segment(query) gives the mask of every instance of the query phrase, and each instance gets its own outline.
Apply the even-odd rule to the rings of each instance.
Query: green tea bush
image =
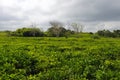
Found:
[[[21,38],[15,37],[8,37],[10,38],[4,37],[6,38],[0,38],[0,79],[3,80],[118,80],[120,79],[119,74],[120,76],[120,49],[119,51],[120,45],[120,41],[118,37],[118,39],[110,38],[93,39],[89,37],[87,38],[60,38],[48,38],[32,37],[28,38],[20,37]]]
[[[95,39],[100,39],[100,36],[96,35],[92,35],[92,38]]]

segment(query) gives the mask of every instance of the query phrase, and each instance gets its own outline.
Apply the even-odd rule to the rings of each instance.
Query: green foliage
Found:
[[[52,27],[48,29],[48,36],[55,37],[61,37],[65,36],[66,30],[65,28],[61,27]]]
[[[6,32],[2,31],[0,33],[0,37],[4,37],[8,36],[7,33],[9,32],[4,31]]]
[[[100,36],[99,36],[95,34],[91,36],[93,37],[91,38],[96,39],[100,39]]]
[[[112,32],[108,30],[100,30],[96,33],[99,35],[105,37],[120,37],[120,30],[115,30]]]
[[[66,37],[66,38],[75,33],[75,31],[69,30],[63,27],[63,24],[59,22],[53,21],[54,22],[50,22],[51,27],[49,28],[48,28],[47,32],[47,36],[52,37]]]
[[[120,30],[114,30],[114,36],[119,37],[120,37]]]
[[[62,38],[36,37],[0,37],[0,79],[3,80],[119,80],[120,78],[120,49],[119,51],[120,45],[120,39],[118,38],[108,38],[94,39],[90,37],[87,37],[89,35],[85,34],[83,34],[87,36],[85,37],[79,38],[70,38],[72,37],[67,38],[61,37]]]
[[[38,28],[20,28],[22,29],[18,29],[10,34],[13,36],[20,36],[23,37],[21,36],[26,37],[40,37],[44,36],[44,33]]]

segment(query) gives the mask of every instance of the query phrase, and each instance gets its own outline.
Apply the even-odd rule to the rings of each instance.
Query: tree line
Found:
[[[29,26],[29,28],[25,27],[18,29],[15,31],[7,31],[8,35],[11,36],[27,37],[67,37],[71,35],[75,35],[79,34],[83,32],[84,25],[76,23],[73,23],[68,26],[72,27],[70,29],[66,29],[62,23],[61,22],[54,21],[50,22],[51,27],[47,29],[48,30],[44,32],[42,29],[35,27],[37,26],[32,25],[31,29]],[[95,33],[90,32],[90,34],[93,34],[104,37],[111,37],[115,38],[116,37],[120,37],[120,30],[116,30],[112,31],[108,30],[100,30]]]
[[[53,21],[51,22],[50,23],[51,27],[49,28],[48,29],[48,30],[44,32],[44,31],[39,28],[35,27],[37,26],[27,27],[29,28],[26,27],[20,28],[15,31],[8,31],[6,32],[10,35],[8,36],[12,36],[27,37],[68,37],[70,35],[80,33],[82,32],[84,26],[80,24],[74,23],[73,23],[69,26],[71,26],[71,29],[66,29],[62,23],[61,22]]]
[[[97,30],[97,34],[100,36],[107,37],[111,37],[115,38],[116,37],[120,37],[120,30],[112,30],[114,31],[106,30],[99,30],[98,32]]]

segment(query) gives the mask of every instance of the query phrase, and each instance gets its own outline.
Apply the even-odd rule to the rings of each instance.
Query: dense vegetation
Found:
[[[99,35],[105,37],[111,37],[115,38],[116,37],[120,37],[120,30],[115,30],[112,32],[108,30],[100,30],[96,33]]]
[[[50,22],[51,26],[47,31],[42,31],[41,29],[34,27],[26,27],[18,29],[14,31],[4,31],[0,32],[0,80],[119,80],[120,78],[120,47],[120,30],[108,31],[110,30],[100,30],[95,33],[89,32],[91,33],[88,33],[82,32],[84,26],[80,24],[73,23],[72,25],[72,29],[68,29],[64,28],[62,23],[57,22]]]
[[[31,28],[29,27],[25,27],[18,29],[15,31],[6,31],[5,34],[6,32],[8,36],[12,36],[23,37],[70,37],[72,35],[80,35],[78,34],[82,33],[84,26],[80,24],[74,23],[70,25],[71,29],[67,29],[63,27],[65,26],[61,23],[59,22],[50,22],[51,26],[47,31],[43,31],[39,28],[36,28],[36,26],[32,26]],[[120,30],[116,30],[112,31],[108,30],[100,30],[94,33],[90,32],[90,34],[94,34],[95,37],[99,37],[100,36],[105,37],[109,37],[116,38],[120,37]],[[75,37],[79,37],[81,36],[77,36]]]
[[[95,36],[91,34],[80,34],[80,38],[71,37],[67,38],[61,37],[62,38],[48,37],[0,37],[0,80],[119,80],[120,78],[120,49],[120,39],[118,38],[95,38]]]
[[[25,37],[67,37],[76,33],[78,33],[82,32],[84,26],[80,24],[74,23],[75,24],[71,24],[71,29],[67,29],[63,27],[66,26],[61,23],[62,22],[52,21],[54,22],[50,22],[51,27],[47,29],[49,30],[45,31],[45,32],[38,28],[36,28],[36,25],[30,25],[29,27],[25,27],[18,29],[15,31],[6,31],[9,37],[10,36]]]
[[[35,28],[28,28],[24,27],[24,28],[17,29],[16,31],[7,31],[5,32],[9,35],[7,36],[11,36],[24,37],[65,37],[69,36],[73,34],[75,34],[75,32],[70,30],[68,30],[62,27],[51,27],[45,32],[44,32],[38,28],[34,27]]]
[[[17,30],[12,32],[10,31],[7,32],[9,36],[13,36],[26,37],[40,37],[44,36],[44,33],[38,28],[27,28],[23,27],[25,28],[17,29]]]

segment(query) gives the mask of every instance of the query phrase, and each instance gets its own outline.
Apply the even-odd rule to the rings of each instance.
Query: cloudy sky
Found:
[[[79,23],[84,25],[84,31],[96,31],[100,29],[110,29],[108,30],[120,29],[120,0],[0,0],[0,30],[15,30],[15,29],[30,25],[31,24],[38,24],[38,27],[40,27],[44,29],[48,28],[49,24],[49,21],[59,21],[64,23],[65,24],[69,24],[74,22]]]

